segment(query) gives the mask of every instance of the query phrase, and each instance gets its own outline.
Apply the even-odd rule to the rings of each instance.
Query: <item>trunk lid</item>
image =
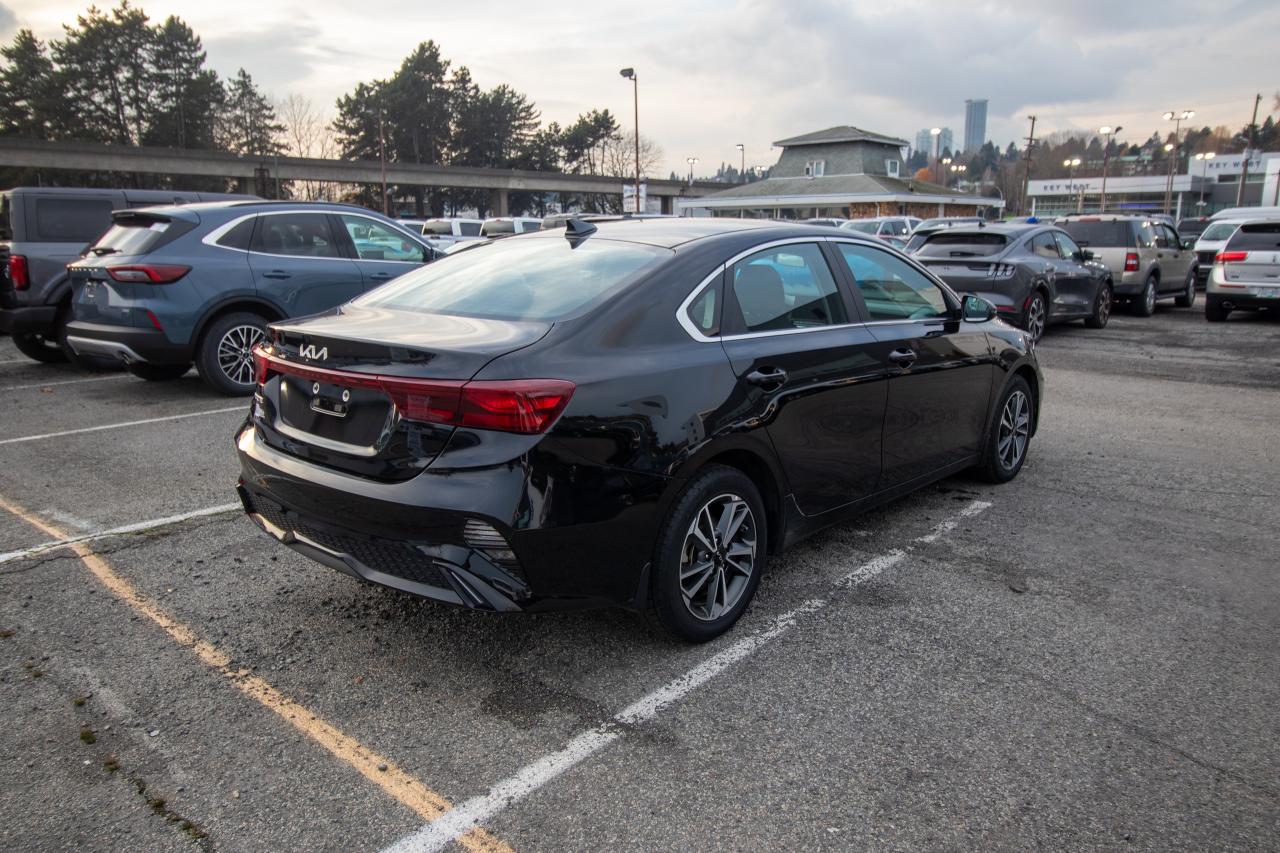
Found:
[[[456,427],[410,419],[414,412],[432,407],[433,396],[396,380],[438,380],[441,401],[477,373],[491,360],[537,342],[551,329],[551,322],[511,321],[405,311],[348,304],[330,314],[273,324],[270,351],[260,361],[260,379],[265,365],[266,380],[260,385],[253,418],[267,444],[282,451],[324,466],[384,481],[404,480],[416,475],[433,461],[451,437]]]

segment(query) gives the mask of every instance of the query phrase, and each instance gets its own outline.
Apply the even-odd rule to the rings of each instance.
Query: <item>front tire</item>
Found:
[[[24,355],[38,362],[45,363],[58,363],[66,360],[66,356],[56,340],[51,340],[43,335],[31,333],[19,333],[12,336],[13,341],[18,350]]]
[[[678,498],[660,529],[651,564],[648,616],[651,624],[673,636],[691,642],[706,642],[728,630],[742,614],[753,597],[767,562],[768,532],[763,501],[754,483],[740,469],[712,464],[695,475]]]
[[[1146,280],[1143,291],[1133,303],[1133,310],[1136,315],[1142,317],[1150,317],[1155,313],[1158,287],[1158,278],[1153,272]]]
[[[1184,292],[1175,298],[1175,305],[1178,307],[1193,307],[1196,296],[1196,274],[1194,268],[1189,273],[1184,284]]]
[[[1016,477],[1027,457],[1031,436],[1031,427],[1035,420],[1035,401],[1028,382],[1020,376],[1015,376],[1006,387],[996,407],[978,468],[979,475],[989,482],[998,484],[1008,482]]]
[[[1104,281],[1100,287],[1094,303],[1092,314],[1085,319],[1085,325],[1090,328],[1097,329],[1105,328],[1109,320],[1113,304],[1112,285],[1110,281]]]
[[[204,332],[196,351],[196,367],[202,379],[219,393],[230,396],[248,396],[256,388],[252,349],[265,338],[268,321],[259,314],[247,312],[234,312],[215,319]]]

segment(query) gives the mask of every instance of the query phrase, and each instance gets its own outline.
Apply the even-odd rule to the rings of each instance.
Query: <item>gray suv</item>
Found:
[[[70,317],[71,284],[65,267],[111,226],[111,211],[163,204],[175,205],[215,199],[250,199],[254,196],[155,190],[20,187],[0,192],[0,331],[9,333],[18,349],[28,357],[45,363],[76,357],[65,343],[65,326]],[[96,366],[78,359],[83,366]]]
[[[1190,307],[1195,301],[1197,257],[1193,249],[1194,239],[1180,237],[1170,224],[1151,217],[1109,214],[1067,215],[1055,223],[1070,235],[1078,245],[1091,251],[1095,257],[1107,265],[1113,274],[1115,299],[1129,301],[1136,314],[1149,317],[1155,312],[1157,300],[1172,297],[1179,307]]]
[[[336,204],[255,201],[160,207],[112,213],[113,224],[82,260],[71,265],[73,320],[67,325],[66,340],[78,355],[116,358],[141,379],[162,380],[180,377],[194,364],[205,383],[227,395],[248,395],[255,387],[252,351],[270,322],[326,311],[437,257],[439,253],[395,221],[360,207]]]

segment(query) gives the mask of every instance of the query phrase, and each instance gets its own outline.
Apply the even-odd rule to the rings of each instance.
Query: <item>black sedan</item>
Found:
[[[1036,342],[1049,324],[1080,319],[1091,328],[1103,328],[1109,320],[1113,304],[1113,284],[1110,269],[1081,247],[1062,229],[1041,222],[954,227],[931,234],[918,245],[910,247],[914,257],[958,292],[975,293],[995,305],[999,314],[1027,331]]]
[[[1027,336],[998,320],[989,302],[963,298],[882,241],[810,226],[713,219],[571,222],[566,229],[511,237],[450,256],[319,317],[276,323],[256,358],[258,388],[250,417],[237,436],[244,508],[264,531],[297,551],[352,576],[438,600],[492,612],[618,604],[640,611],[674,635],[700,642],[729,629],[751,600],[770,555],[806,535],[963,469],[975,468],[993,482],[1012,480],[1024,463],[1039,413],[1041,376]]]

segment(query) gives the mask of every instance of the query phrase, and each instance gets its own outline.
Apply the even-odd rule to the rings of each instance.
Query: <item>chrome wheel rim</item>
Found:
[[[734,494],[721,494],[702,505],[688,529],[682,546],[679,570],[679,580],[683,601],[690,614],[700,621],[714,621],[736,606],[745,594],[754,570],[757,544],[756,521],[750,507],[744,499]]]
[[[1029,422],[1030,408],[1028,399],[1022,391],[1018,390],[1010,395],[1003,408],[1000,421],[997,450],[1001,465],[1007,470],[1011,470],[1017,466],[1024,456],[1029,438]]]
[[[1038,341],[1042,335],[1045,327],[1045,304],[1042,296],[1037,293],[1033,298],[1028,310],[1027,329],[1033,340]]]
[[[1156,304],[1156,290],[1155,283],[1149,280],[1144,294],[1144,299],[1147,312],[1150,313],[1154,312]]]
[[[1111,310],[1111,292],[1110,288],[1104,285],[1099,295],[1098,316],[1100,323],[1105,325],[1109,318]]]
[[[248,324],[234,326],[228,330],[219,341],[217,356],[219,368],[230,381],[242,385],[252,384],[254,375],[253,348],[264,339],[264,332],[260,327]]]
[[[1186,292],[1186,299],[1189,304],[1194,304],[1196,294],[1194,274],[1188,277]]]

